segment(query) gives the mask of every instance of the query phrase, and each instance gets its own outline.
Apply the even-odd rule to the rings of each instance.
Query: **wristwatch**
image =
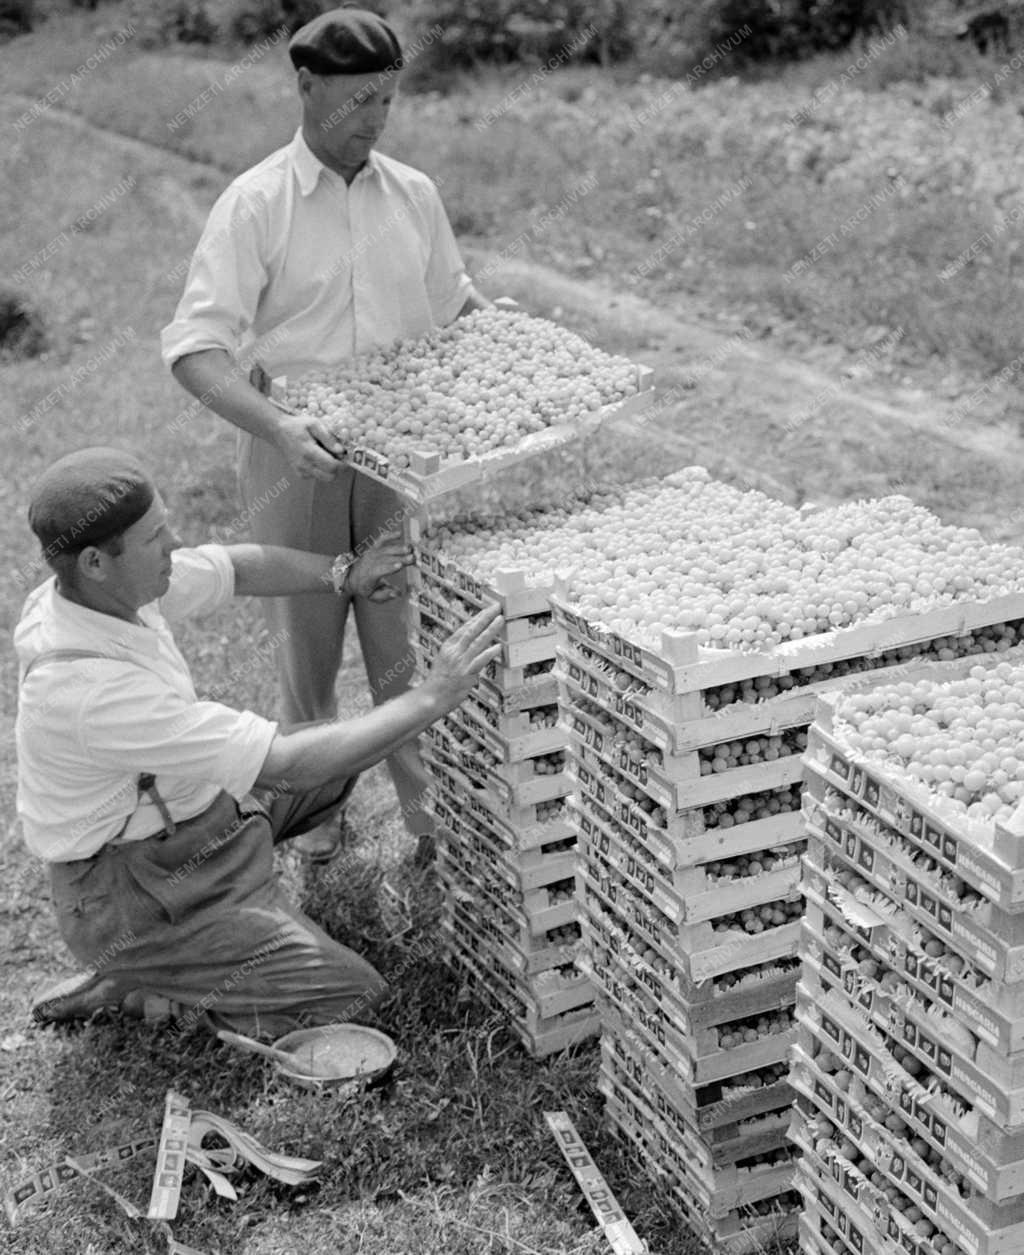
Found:
[[[333,587],[336,594],[341,595],[346,591],[345,586],[350,572],[357,560],[357,555],[351,552],[344,552],[335,558],[330,569],[330,574]]]

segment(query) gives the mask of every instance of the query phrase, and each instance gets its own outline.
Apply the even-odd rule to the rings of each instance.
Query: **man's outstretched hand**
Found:
[[[413,552],[400,533],[386,533],[372,543],[358,558],[349,571],[346,583],[346,591],[353,595],[377,602],[391,601],[401,596],[400,590],[388,582],[388,578],[399,574],[405,568],[414,564]]]
[[[490,662],[500,656],[502,646],[498,638],[503,625],[498,604],[479,612],[453,632],[440,648],[423,683],[439,697],[446,710],[452,709],[463,701],[474,689],[481,673]]]

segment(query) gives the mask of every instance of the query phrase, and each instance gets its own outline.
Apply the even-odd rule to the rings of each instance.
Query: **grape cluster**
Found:
[[[353,357],[335,369],[314,371],[288,383],[283,401],[289,408],[325,419],[334,433],[350,447],[364,446],[387,456],[398,469],[409,466],[411,452],[425,450],[439,453],[443,461],[459,461],[514,446],[524,437],[556,423],[577,420],[636,392],[636,368],[627,359],[606,354],[579,336],[548,321],[519,312],[482,310],[414,339],[408,339]]]

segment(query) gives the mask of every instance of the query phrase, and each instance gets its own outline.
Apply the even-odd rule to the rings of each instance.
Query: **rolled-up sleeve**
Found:
[[[253,323],[260,296],[267,282],[264,248],[265,223],[262,203],[258,193],[246,193],[232,184],[215,203],[192,260],[184,290],[172,321],[161,333],[162,358],[168,367],[187,354],[209,349],[222,349],[234,355]]]
[[[438,325],[446,325],[455,319],[468,297],[471,285],[459,248],[437,189],[431,183],[430,192],[425,199],[425,209],[430,229],[430,250],[424,282],[433,317]]]
[[[186,701],[158,678],[137,668],[112,668],[109,678],[90,687],[79,703],[76,725],[77,746],[85,758],[106,771],[136,774],[146,772],[214,784],[240,799],[254,786],[277,731],[277,724],[249,711],[240,711],[213,701]]]
[[[228,551],[224,546],[212,543],[175,551],[172,556],[172,575],[168,591],[159,601],[160,614],[169,622],[179,621],[187,617],[198,617],[220,608],[235,594],[234,566]]]

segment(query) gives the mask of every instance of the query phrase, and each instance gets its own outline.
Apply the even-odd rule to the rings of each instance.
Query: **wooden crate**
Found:
[[[433,781],[430,805],[447,806],[491,829],[509,848],[522,852],[537,850],[550,843],[575,835],[575,829],[562,814],[555,818],[544,818],[544,803],[507,804],[472,781],[457,768],[441,762],[428,752],[422,756]]]
[[[1024,1131],[1009,1133],[982,1113],[975,1112],[977,1132],[962,1129],[959,1117],[935,1096],[905,1075],[895,1063],[881,1057],[877,1038],[865,1029],[857,1017],[830,1004],[824,1012],[813,1006],[810,997],[801,998],[798,988],[797,1016],[799,1024],[798,1042],[791,1053],[791,1083],[802,1068],[811,1067],[812,1082],[819,1070],[811,1063],[811,1055],[824,1048],[847,1062],[852,1076],[879,1099],[891,1104],[911,1130],[950,1162],[952,1166],[990,1198],[999,1202],[1024,1192]]]
[[[587,954],[579,957],[578,966],[587,971],[603,998],[615,1008],[621,1018],[636,1025],[656,1052],[675,1073],[679,1081],[692,1089],[786,1061],[789,1046],[796,1038],[795,1026],[752,1042],[728,1048],[720,1047],[718,1027],[687,1032],[673,1006],[664,999],[660,1000],[624,965],[617,962],[616,956],[596,945]],[[690,1097],[691,1106],[696,1104],[695,1098]]]
[[[734,1164],[715,1171],[713,1184],[708,1183],[699,1159],[672,1129],[665,1125],[650,1106],[640,1098],[620,1088],[606,1076],[601,1076],[598,1087],[605,1099],[607,1116],[612,1129],[626,1135],[643,1154],[645,1165],[652,1176],[668,1178],[676,1189],[685,1194],[690,1205],[709,1219],[724,1219],[753,1204],[778,1197],[791,1189],[793,1181],[793,1163],[791,1158],[775,1166],[749,1172]]]
[[[821,1181],[811,1168],[798,1161],[795,1183],[803,1202],[800,1229],[802,1255],[815,1255],[819,1249],[823,1255],[872,1255],[879,1247],[880,1235],[875,1225],[873,1217],[848,1196],[837,1201],[831,1182]]]
[[[889,1033],[906,1049],[951,1087],[969,1099],[972,1106],[978,1107],[999,1119],[1016,1120],[1010,1113],[1024,1110],[1024,1088],[1020,1082],[1024,1070],[1024,1057],[1019,1052],[1004,1057],[980,1041],[973,1055],[943,1037],[925,1008],[904,996],[891,994],[864,976],[859,984],[854,1004],[872,1024]],[[806,955],[801,983],[812,998],[833,991],[849,1000],[850,995],[839,981],[823,966]]]
[[[798,853],[784,865],[759,874],[727,880],[709,875],[706,864],[723,858],[716,852],[716,859],[675,870],[666,868],[648,852],[641,850],[637,839],[600,809],[589,805],[585,797],[570,798],[569,810],[579,830],[581,843],[602,857],[632,886],[649,896],[667,917],[677,923],[696,923],[788,896],[800,883],[800,863]]]
[[[428,765],[435,760],[450,770],[455,769],[474,784],[476,790],[494,798],[509,815],[523,808],[565,797],[570,789],[570,781],[564,770],[556,774],[540,774],[535,771],[533,759],[491,766],[484,765],[472,748],[464,748],[442,724],[434,724],[424,733],[424,758]]]
[[[686,868],[712,861],[742,855],[803,839],[804,825],[800,810],[783,811],[768,817],[730,826],[709,826],[702,807],[667,816],[663,825],[621,789],[626,779],[598,761],[585,756],[570,755],[568,771],[574,786],[574,798],[585,802],[589,811],[633,843],[630,848],[641,847],[667,869]]]
[[[407,608],[410,636],[413,642],[432,641],[434,646],[439,646],[465,619],[451,614],[441,617],[439,611],[432,605],[428,606],[422,598],[417,601],[411,601]],[[555,637],[553,631],[547,633],[525,634],[522,640],[501,639],[500,665],[507,669],[525,668],[533,664],[553,662]]]
[[[548,1015],[542,1014],[533,996],[523,997],[523,992],[498,973],[480,955],[475,943],[459,937],[455,929],[442,929],[446,960],[465,974],[474,990],[490,1005],[506,1018],[533,1057],[540,1058],[588,1040],[599,1032],[599,1022],[591,1002],[585,1001],[571,1009]]]
[[[437,849],[437,864],[438,878],[447,890],[468,902],[478,902],[482,910],[486,906],[501,918],[501,926],[508,929],[508,941],[522,951],[530,949],[530,939],[544,937],[547,933],[577,922],[577,905],[574,899],[551,903],[543,898],[544,890],[533,891],[537,896],[529,901],[500,881],[483,879],[473,862],[463,857],[456,845],[442,844]]]
[[[712,1150],[721,1142],[732,1140],[738,1127],[747,1122],[789,1107],[794,1099],[788,1078],[756,1086],[744,1085],[751,1073],[695,1087],[681,1081],[678,1075],[647,1043],[598,990],[596,994],[596,1003],[602,1014],[601,1050],[632,1076],[634,1085],[643,1093],[649,1089],[665,1096]]]
[[[874,908],[859,902],[856,909],[862,918],[898,929],[892,922],[896,914],[910,921],[902,931],[909,936],[914,929],[934,938],[994,980],[1014,984],[1024,980],[1024,914],[1008,914],[987,901],[973,911],[958,909],[934,889],[924,889],[920,879],[902,874],[895,885],[889,874],[893,864],[857,834],[837,829],[833,837],[824,823],[820,829],[809,825],[809,849],[814,848],[810,868],[819,868],[819,877],[833,866],[849,869],[870,886],[877,903]],[[853,897],[838,887],[832,892],[842,901]]]
[[[772,962],[725,975],[741,982],[723,992],[716,992],[723,979],[698,984],[688,981],[676,965],[661,961],[651,950],[637,951],[622,932],[608,927],[606,920],[591,913],[582,913],[580,925],[588,953],[596,953],[598,949],[612,953],[617,964],[642,983],[675,1020],[682,1032],[688,1035],[755,1015],[766,1014],[794,1004],[799,967],[784,960],[785,965],[779,972],[771,972]],[[759,977],[768,968],[769,975]]]
[[[552,685],[557,694],[557,683],[546,674],[554,670],[554,656],[539,661],[509,666],[499,659],[492,660],[483,671],[479,691],[484,691],[487,684],[506,694],[515,695],[521,693],[529,694],[541,687],[538,681],[550,679],[549,689]],[[438,653],[443,637],[421,625],[412,632],[410,637],[417,668],[420,674],[425,674]]]
[[[903,991],[895,997],[877,987],[866,977],[856,986],[864,992],[864,1006],[896,1022],[905,1001],[912,1016],[916,1000],[923,1015],[929,1010],[950,1012],[954,1007],[961,1012],[962,1021],[978,1040],[973,1061],[986,1075],[1006,1088],[1019,1088],[1024,1081],[1024,1018],[1018,1013],[1005,1014],[998,1009],[1001,1001],[1018,1008],[1024,995],[1024,982],[1006,983],[996,979],[975,993],[962,988],[961,980],[950,974],[942,976],[943,965],[936,963],[931,970],[935,973],[935,989],[920,990],[915,977],[928,963],[928,956],[922,952],[918,941],[918,957],[913,963],[915,983],[906,982],[908,990],[913,990],[916,999],[908,1001]],[[818,906],[824,906],[837,867],[845,866],[828,847],[811,835],[805,869],[806,886]],[[906,962],[894,967],[892,946],[881,947],[874,937],[869,949],[882,951],[879,962],[903,981],[906,974]],[[889,934],[896,938],[909,938],[911,945],[920,935],[919,930],[907,929],[897,918]],[[832,886],[831,895],[847,901],[849,896]],[[946,1007],[940,1006],[936,995],[941,990]],[[909,944],[904,940],[901,949],[909,954]]]
[[[799,1100],[793,1126],[795,1139],[805,1145],[813,1141],[808,1124],[818,1114],[826,1116],[873,1164],[875,1169],[912,1200],[931,1222],[972,1252],[982,1252],[990,1242],[1005,1252],[1020,1250],[1012,1241],[1024,1239],[1024,1199],[1018,1197],[996,1204],[978,1193],[965,1198],[918,1155],[909,1141],[894,1135],[847,1094],[841,1092],[830,1077],[819,1072],[810,1083],[811,1068],[803,1069],[793,1083]],[[870,1209],[874,1213],[878,1187],[864,1182],[863,1194],[872,1201]]]
[[[641,1172],[660,1188],[663,1197],[678,1213],[684,1225],[693,1232],[710,1248],[722,1255],[762,1255],[778,1246],[784,1250],[795,1234],[798,1219],[783,1195],[770,1195],[768,1213],[754,1212],[750,1204],[746,1204],[721,1216],[707,1216],[699,1203],[669,1170],[653,1159],[649,1139],[643,1131],[632,1126],[626,1128],[612,1122],[611,1131],[621,1143],[627,1155]]]
[[[764,1115],[755,1123],[758,1127],[748,1133],[719,1131],[723,1136],[713,1150],[705,1136],[694,1128],[663,1093],[657,1090],[643,1090],[634,1084],[629,1074],[602,1057],[598,1080],[599,1090],[639,1116],[650,1111],[663,1136],[673,1139],[676,1147],[686,1158],[689,1172],[711,1193],[743,1184],[751,1175],[750,1161],[760,1156],[771,1156],[787,1160],[790,1156],[789,1135],[790,1111],[786,1108]]]
[[[651,403],[653,396],[653,371],[639,364],[636,368],[636,391],[624,399],[591,412],[584,419],[557,422],[544,430],[528,434],[512,446],[458,461],[442,461],[440,454],[426,447],[410,455],[410,466],[399,470],[384,454],[357,445],[348,451],[348,461],[357,469],[417,504],[424,504],[455,491],[480,484],[508,468],[547,456],[553,451],[596,431],[606,422],[642,413]],[[270,381],[269,397],[279,408],[286,409],[284,399],[288,385],[287,376],[279,376]]]
[[[645,1051],[638,1060],[618,1038],[604,1030],[601,1039],[601,1068],[603,1073],[624,1089],[641,1097],[669,1122],[677,1126],[687,1145],[695,1149],[710,1173],[746,1158],[778,1149],[786,1144],[793,1094],[791,1088],[784,1084],[770,1087],[774,1104],[737,1120],[704,1127],[694,1118],[693,1093],[671,1073],[649,1065],[650,1055]]]
[[[958,977],[921,950],[919,943],[884,924],[872,929],[854,926],[827,897],[827,883],[815,864],[808,862],[805,874],[805,894],[807,902],[801,952],[806,959],[821,965],[855,1002],[864,997],[865,983],[859,964],[850,956],[855,947],[867,951],[882,971],[896,972],[903,991],[938,1011],[960,1017],[980,1040],[1006,1055],[1024,1049],[1024,985],[990,981],[982,987],[971,987],[974,969],[968,967]],[[831,937],[837,931],[844,936],[844,947],[840,949],[824,938],[826,927]],[[867,1002],[874,996],[868,983]]]
[[[799,782],[803,774],[801,755],[796,754],[770,761],[746,765],[716,774],[702,774],[697,751],[666,758],[659,766],[630,758],[625,748],[608,738],[595,722],[574,708],[566,711],[563,723],[571,751],[583,761],[612,768],[638,787],[659,806],[676,813]]]
[[[839,742],[833,733],[838,698],[820,699],[806,754],[806,782],[810,794],[820,802],[829,786],[852,800],[857,806],[899,834],[927,856],[969,884],[1001,910],[1010,913],[1024,911],[1024,807],[1006,824],[994,825],[993,850],[984,849],[978,841],[957,830],[948,817],[937,813],[917,791],[911,797],[905,782],[876,762],[867,762]],[[966,672],[967,666],[952,663],[914,669],[911,679],[953,679]]]
[[[415,518],[410,521],[410,539],[415,552],[416,564],[413,580],[416,590],[431,596],[433,600],[454,605],[465,612],[460,617],[465,620],[478,611],[494,604],[498,604],[507,629],[515,622],[543,615],[550,621],[549,631],[554,631],[547,584],[533,582],[530,573],[518,569],[500,568],[483,578],[459,565],[444,548],[423,535],[420,520]]]
[[[445,718],[478,738],[490,752],[503,762],[510,762],[565,749],[565,735],[557,725],[549,727],[531,722],[532,711],[518,711],[505,714],[494,711],[471,695]],[[540,707],[545,712],[558,707]]]
[[[574,875],[575,865],[575,835],[569,836],[559,830],[552,842],[524,851],[516,849],[497,825],[481,822],[477,817],[458,812],[445,801],[439,798],[433,801],[431,810],[443,828],[442,840],[455,840],[461,847],[469,850],[480,864],[509,882],[522,893]],[[572,842],[571,848],[563,848],[568,840]]]
[[[550,598],[554,619],[570,639],[581,640],[591,652],[655,689],[674,695],[692,694],[757,676],[791,676],[795,671],[850,659],[876,656],[885,650],[918,645],[944,637],[965,635],[974,629],[1024,619],[1024,593],[1003,594],[983,603],[965,601],[851,626],[785,643],[763,652],[712,649],[699,645],[695,633],[663,633],[658,649],[627,639],[581,617],[566,599],[563,590],[556,586]]]
[[[677,963],[688,979],[696,983],[730,971],[794,954],[799,935],[799,920],[791,919],[754,933],[735,927],[715,929],[713,919],[690,923],[676,923],[662,912],[652,897],[627,882],[604,857],[588,843],[585,850],[581,842],[580,862],[577,872],[578,893],[585,907],[592,901],[624,925],[627,935],[634,934],[644,950],[649,947],[668,961]],[[793,901],[797,895],[795,889],[787,897]]]

